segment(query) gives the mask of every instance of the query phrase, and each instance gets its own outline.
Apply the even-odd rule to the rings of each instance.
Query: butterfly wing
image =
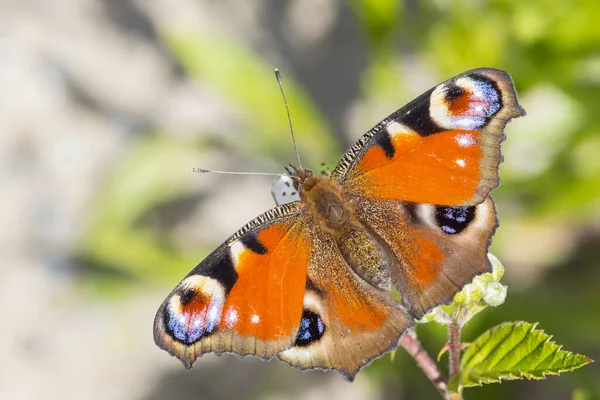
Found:
[[[294,346],[278,354],[278,358],[301,370],[312,369],[333,369],[339,371],[350,382],[359,370],[384,353],[392,350],[398,346],[398,340],[407,329],[414,325],[413,319],[385,292],[370,285],[354,273],[344,261],[333,240],[323,233],[316,231],[311,234],[312,241],[306,290],[304,297],[302,318]]]
[[[332,175],[343,187],[346,198],[355,206],[356,216],[389,253],[393,254],[391,265],[392,279],[411,315],[418,318],[431,308],[452,300],[453,296],[477,274],[491,270],[486,254],[497,223],[493,201],[487,195],[499,184],[498,167],[501,160],[500,144],[504,137],[503,130],[509,120],[525,113],[518,103],[512,80],[505,72],[493,69],[478,69],[466,72],[438,85],[388,117],[364,135],[345,155]]]
[[[163,303],[156,314],[154,325],[154,337],[157,345],[182,361],[186,368],[190,368],[197,358],[207,352],[221,353],[230,352],[240,355],[254,355],[267,359],[294,343],[302,313],[308,262],[310,240],[307,236],[298,203],[291,203],[272,209],[249,223],[213,252],[185,277]]]
[[[458,292],[478,274],[491,271],[491,265],[487,257],[487,252],[491,238],[497,226],[497,220],[493,201],[489,196],[484,202],[476,206],[443,206],[409,203],[394,200],[361,198],[357,200],[357,215],[362,224],[384,243],[394,257],[394,261],[391,265],[392,282],[398,290],[409,313],[416,318],[420,318],[430,309],[444,303],[452,301],[454,295]]]
[[[507,122],[512,118],[524,115],[524,111],[517,102],[517,97],[512,80],[507,73],[493,69],[477,69],[466,72],[436,86],[389,116],[360,138],[358,142],[348,150],[331,176],[342,184],[349,195],[371,198],[379,198],[455,206],[471,206],[481,203],[499,183],[498,166],[501,161],[500,144],[504,137],[503,131]]]

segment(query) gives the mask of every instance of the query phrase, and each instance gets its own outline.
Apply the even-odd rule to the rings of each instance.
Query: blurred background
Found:
[[[0,303],[4,307],[0,337],[0,399],[321,399],[395,399],[436,398],[437,393],[411,360],[399,350],[393,362],[386,355],[362,372],[351,386],[335,373],[299,373],[281,363],[207,355],[190,371],[152,343],[153,314],[174,285],[209,252],[250,219],[273,206],[269,178],[192,174],[190,168],[283,172],[283,166],[295,160],[283,104],[273,73],[275,66],[281,69],[304,164],[320,171],[322,161],[332,167],[350,144],[385,116],[439,82],[473,67],[497,67],[511,73],[528,116],[509,123],[501,168],[502,186],[494,192],[501,223],[491,250],[506,266],[507,303],[481,313],[466,327],[463,337],[467,342],[498,322],[513,320],[536,322],[566,349],[600,359],[600,81],[600,3],[596,0],[379,0],[245,0],[61,0],[0,0],[0,245],[3,261],[0,267]],[[515,381],[466,390],[466,398],[506,399],[600,399],[599,363],[543,381]],[[443,327],[430,324],[419,327],[419,335],[433,356],[447,339]]]

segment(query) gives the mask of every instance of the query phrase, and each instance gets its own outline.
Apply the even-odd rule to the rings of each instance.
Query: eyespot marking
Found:
[[[459,86],[455,84],[451,84],[447,86],[445,97],[446,95],[446,101],[451,103],[452,101],[461,97],[465,94],[465,90]]]
[[[195,275],[188,278],[181,283],[182,288],[180,294],[174,294],[166,305],[164,316],[164,324],[166,332],[176,340],[187,344],[191,344],[211,333],[218,328],[225,299],[225,291],[219,282],[206,276]]]
[[[187,288],[183,293],[180,298],[180,302],[182,306],[186,306],[192,301],[193,301],[196,296],[196,294],[195,290],[191,288]]]
[[[472,130],[480,128],[488,122],[491,117],[499,111],[502,106],[501,92],[495,83],[483,76],[475,75],[465,76],[448,83],[438,85],[432,93],[430,100],[430,113],[432,118],[437,124],[446,129],[459,129]]]
[[[475,217],[475,211],[476,207],[460,206],[456,206],[454,207],[436,207],[435,216],[438,225],[446,234],[458,234],[468,227]]]
[[[324,335],[326,328],[320,316],[312,311],[304,308],[297,336],[295,346],[301,347],[305,347],[321,339]]]

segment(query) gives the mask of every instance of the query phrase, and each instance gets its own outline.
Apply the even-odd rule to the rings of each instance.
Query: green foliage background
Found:
[[[367,59],[360,74],[354,112],[366,129],[416,95],[407,73],[422,68],[436,79],[420,91],[463,71],[484,66],[506,70],[512,75],[528,116],[509,125],[504,151],[506,161],[501,170],[502,186],[494,192],[501,222],[492,251],[506,266],[509,292],[505,305],[484,312],[468,324],[463,337],[469,341],[494,324],[509,320],[533,321],[570,350],[598,359],[600,352],[600,278],[600,22],[600,3],[596,0],[529,0],[378,1],[354,0],[340,6],[348,9]],[[192,249],[175,244],[171,229],[158,229],[148,218],[190,196],[190,181],[204,179],[178,167],[183,164],[211,167],[204,160],[216,151],[234,154],[253,161],[256,168],[275,170],[294,160],[283,106],[272,72],[277,63],[266,52],[238,39],[171,27],[159,33],[164,46],[181,65],[186,76],[209,86],[236,105],[246,132],[236,140],[219,139],[219,132],[199,132],[198,139],[185,139],[152,131],[135,141],[124,161],[118,165],[97,202],[93,222],[81,248],[81,259],[89,265],[102,265],[117,273],[99,275],[98,268],[89,268],[81,280],[88,288],[112,296],[125,293],[131,285],[164,285],[165,292],[218,243],[199,243]],[[315,169],[322,160],[333,166],[347,145],[363,132],[343,132],[344,127],[320,111],[319,102],[293,73],[283,72],[297,137],[305,160]],[[466,390],[466,398],[600,398],[599,367],[594,365],[544,382],[510,382]],[[385,356],[368,369],[369,376],[389,393],[404,393],[407,398],[435,398],[435,390],[400,350],[393,364]],[[445,342],[445,328],[428,324],[418,332],[433,355]],[[570,244],[558,253],[547,240],[559,236]],[[519,281],[520,271],[511,272],[511,268],[532,268],[525,283]],[[333,45],[342,46],[345,42],[338,37]],[[194,206],[203,207],[199,199]]]

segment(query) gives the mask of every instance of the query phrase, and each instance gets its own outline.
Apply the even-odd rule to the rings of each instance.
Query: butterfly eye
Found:
[[[302,316],[295,344],[296,346],[305,347],[321,339],[325,332],[325,325],[319,315],[309,310],[305,309]]]

